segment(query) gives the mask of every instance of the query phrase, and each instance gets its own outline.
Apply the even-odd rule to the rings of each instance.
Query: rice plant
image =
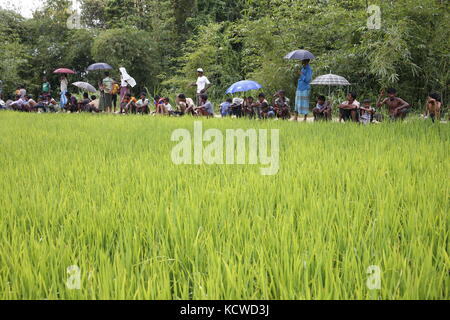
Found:
[[[172,131],[181,127],[192,130],[195,119],[134,116],[105,116],[54,114],[22,114],[2,112],[0,118],[0,299],[449,299],[450,278],[449,237],[449,151],[450,131],[447,124],[433,125],[427,122],[385,123],[371,126],[331,123],[300,124],[280,121],[256,121],[232,119],[203,119],[203,127],[223,130],[235,128],[280,129],[280,170],[276,176],[262,176],[257,165],[174,165],[169,157],[174,144],[170,139]],[[381,280],[379,289],[368,286],[369,266],[378,266]],[[69,285],[73,276],[80,276],[75,288]]]

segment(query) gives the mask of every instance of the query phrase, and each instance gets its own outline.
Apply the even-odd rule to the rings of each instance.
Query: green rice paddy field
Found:
[[[193,130],[193,118],[60,114],[27,114],[0,112],[0,299],[446,299],[450,298],[449,216],[450,130],[448,124],[433,124],[427,121],[414,121],[363,126],[334,123],[303,123],[225,119],[202,120],[204,128],[231,129],[235,128],[280,129],[280,170],[276,176],[261,176],[260,165],[174,165],[171,159],[171,151],[175,144],[170,138],[174,129],[183,128]],[[371,265],[379,268],[380,290],[367,285],[374,276],[366,272]],[[69,266],[77,266],[79,272],[67,274]]]

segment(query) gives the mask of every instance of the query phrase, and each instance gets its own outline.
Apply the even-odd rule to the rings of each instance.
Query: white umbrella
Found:
[[[86,91],[94,93],[97,92],[97,91],[94,86],[93,86],[86,82],[75,82],[71,84]]]
[[[329,74],[320,76],[315,79],[311,82],[311,85],[328,85],[329,87],[329,95],[330,93],[330,87],[333,86],[350,86],[351,84],[348,80],[341,76],[332,74],[331,73]]]

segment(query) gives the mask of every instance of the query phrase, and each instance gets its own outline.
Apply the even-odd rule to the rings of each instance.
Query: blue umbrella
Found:
[[[226,92],[228,94],[233,94],[237,92],[244,92],[252,90],[257,90],[262,88],[262,86],[258,83],[254,81],[249,80],[245,80],[233,84]]]
[[[90,65],[87,69],[87,71],[104,70],[109,70],[113,69],[109,64],[105,63],[97,63]]]
[[[285,59],[307,60],[310,60],[315,59],[315,56],[310,52],[306,50],[296,50],[291,52],[285,56]]]

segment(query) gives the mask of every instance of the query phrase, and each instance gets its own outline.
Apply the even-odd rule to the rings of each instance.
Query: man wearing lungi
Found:
[[[310,88],[311,90],[310,84],[313,74],[312,68],[310,66],[310,60],[302,60],[303,67],[301,71],[300,77],[298,81],[298,85],[296,93],[295,106],[295,121],[297,121],[299,115],[304,115],[304,121],[306,121],[309,110]]]

